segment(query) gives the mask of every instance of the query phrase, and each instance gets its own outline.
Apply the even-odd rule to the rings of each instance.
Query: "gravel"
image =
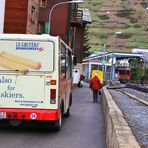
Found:
[[[136,96],[137,97],[146,101],[148,101],[148,93],[146,93],[132,89],[128,88],[124,88],[120,89],[122,90]]]
[[[114,99],[116,103],[121,110],[130,126],[132,131],[135,136],[137,140],[143,147],[144,148],[148,148],[148,107],[143,105],[137,101],[130,98],[126,95],[118,91],[110,89],[109,91]],[[148,100],[148,94],[133,90],[133,89],[122,88],[122,90],[127,91],[125,92],[131,93],[136,96],[143,99]]]

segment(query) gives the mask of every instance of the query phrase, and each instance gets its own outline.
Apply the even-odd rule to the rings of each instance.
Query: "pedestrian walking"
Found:
[[[80,75],[80,79],[78,83],[78,87],[83,87],[83,85],[85,77],[84,75]]]
[[[100,81],[98,77],[98,74],[95,74],[93,78],[91,79],[90,84],[90,88],[93,92],[93,101],[94,103],[98,101],[98,93],[100,90],[102,86]]]

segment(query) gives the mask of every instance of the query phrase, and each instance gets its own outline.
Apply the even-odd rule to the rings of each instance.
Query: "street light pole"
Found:
[[[103,55],[102,66],[103,66],[102,69],[103,69],[102,72],[103,70],[104,80],[106,80],[106,61],[105,56],[106,48],[106,44],[104,44],[103,49]]]
[[[69,1],[61,2],[56,4],[50,9],[49,14],[49,18],[48,23],[49,21],[48,30],[48,34],[50,34],[51,22],[51,15],[54,8],[60,5],[66,4],[77,3],[83,3],[85,1],[81,0],[72,0],[74,1]]]
[[[117,35],[122,34],[122,32],[115,32],[113,38],[112,51],[112,56],[111,69],[111,80],[114,81],[115,79],[115,65],[114,56],[115,46],[115,42]]]

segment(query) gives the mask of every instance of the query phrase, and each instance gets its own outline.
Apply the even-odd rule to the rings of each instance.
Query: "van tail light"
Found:
[[[52,85],[56,85],[56,80],[51,80],[50,83]]]
[[[51,104],[55,104],[56,102],[56,89],[51,89],[50,92],[50,102]]]

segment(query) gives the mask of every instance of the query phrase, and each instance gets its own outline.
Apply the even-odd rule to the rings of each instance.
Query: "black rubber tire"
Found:
[[[53,124],[54,128],[54,131],[58,132],[59,131],[60,131],[62,124],[62,112],[60,112],[60,116],[59,120],[55,121],[54,122],[54,126]]]
[[[72,93],[70,93],[70,99],[69,106],[73,105],[72,104]]]
[[[67,110],[66,114],[65,112],[65,117],[69,117],[70,115],[70,106]]]
[[[17,127],[21,125],[22,121],[20,120],[9,120],[9,124],[13,127]]]

